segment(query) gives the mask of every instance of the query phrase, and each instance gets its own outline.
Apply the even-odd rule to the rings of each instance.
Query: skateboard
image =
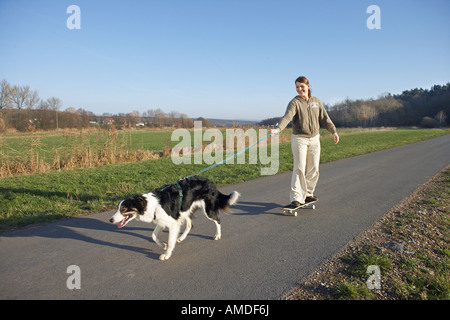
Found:
[[[301,205],[295,208],[287,207],[281,207],[283,214],[297,216],[298,213],[297,210],[302,209],[315,209],[315,204],[317,201],[318,200],[310,202]]]

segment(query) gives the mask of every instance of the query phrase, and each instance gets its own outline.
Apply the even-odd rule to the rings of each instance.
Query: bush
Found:
[[[435,119],[425,116],[422,120],[420,126],[426,128],[434,128],[438,127],[438,123]]]

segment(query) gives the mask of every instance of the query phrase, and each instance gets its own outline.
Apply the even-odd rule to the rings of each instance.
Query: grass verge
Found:
[[[130,195],[147,192],[163,185],[172,183],[181,178],[192,174],[206,167],[206,164],[196,165],[176,165],[172,163],[171,158],[167,157],[153,160],[104,166],[86,169],[80,169],[23,176],[9,177],[0,179],[0,229],[4,229],[39,222],[43,222],[63,217],[93,213],[114,208],[121,199]],[[443,135],[448,134],[450,130],[411,130],[399,130],[355,133],[343,136],[339,145],[334,145],[331,137],[324,136],[321,140],[322,146],[321,159],[322,163],[432,138]],[[251,165],[246,160],[245,164],[221,165],[201,175],[213,180],[218,186],[246,181],[260,177],[261,167],[268,167],[260,164]],[[280,143],[279,148],[279,173],[287,171],[292,169],[292,155],[289,143]]]

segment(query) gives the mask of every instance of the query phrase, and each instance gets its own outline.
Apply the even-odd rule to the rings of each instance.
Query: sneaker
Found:
[[[290,205],[290,207],[295,208],[299,207],[301,204],[300,202],[296,201],[292,201]]]
[[[318,198],[314,196],[310,196],[306,197],[305,201],[306,203],[311,202],[318,201]]]
[[[283,207],[283,208],[290,209],[294,209],[300,206],[301,204],[300,202],[296,201],[292,201],[291,203]]]

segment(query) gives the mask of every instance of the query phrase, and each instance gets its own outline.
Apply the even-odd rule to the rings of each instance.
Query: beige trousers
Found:
[[[320,136],[319,134],[311,138],[300,137],[292,134],[291,143],[293,158],[293,172],[291,182],[290,202],[297,201],[301,203],[305,203],[305,197],[314,195],[314,191],[319,178],[319,172],[320,152],[321,148],[320,143]]]

